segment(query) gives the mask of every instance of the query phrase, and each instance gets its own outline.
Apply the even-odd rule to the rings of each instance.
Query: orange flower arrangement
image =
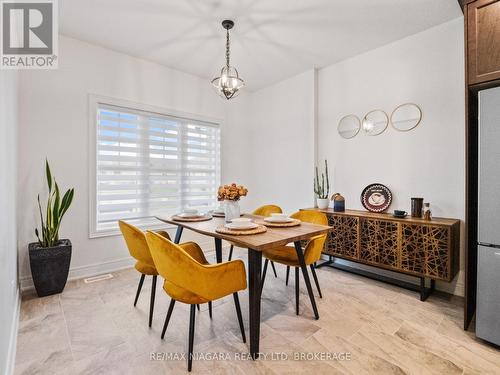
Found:
[[[229,200],[234,201],[238,201],[242,196],[246,196],[248,192],[248,189],[241,185],[237,185],[236,183],[231,183],[233,184],[220,186],[218,190],[218,198],[217,196],[218,201]]]

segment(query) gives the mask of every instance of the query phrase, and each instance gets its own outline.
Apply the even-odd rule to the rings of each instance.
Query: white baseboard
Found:
[[[95,276],[105,273],[109,273],[133,267],[135,260],[131,257],[118,259],[109,261],[70,268],[68,277],[68,281],[84,278]],[[34,289],[34,286],[31,275],[20,277],[20,285],[21,293]],[[214,245],[213,241],[199,244],[202,248],[206,249],[206,253],[211,254],[214,250]],[[223,246],[224,249],[227,246]]]
[[[105,273],[113,272],[132,267],[136,261],[131,257],[127,257],[120,259],[98,263],[82,266],[72,268],[69,270],[68,281],[73,280],[94,276]],[[25,276],[20,279],[21,288],[21,292],[25,292],[34,288],[33,281],[31,275]]]
[[[16,299],[15,303],[14,310],[10,327],[11,327],[9,342],[7,357],[4,372],[6,375],[10,375],[14,374],[15,363],[17,343],[17,337],[19,324],[20,308],[21,300],[19,287],[16,291]]]

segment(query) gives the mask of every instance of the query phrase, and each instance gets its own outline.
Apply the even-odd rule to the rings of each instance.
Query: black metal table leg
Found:
[[[250,344],[250,353],[253,359],[257,359],[259,355],[260,326],[261,294],[261,279],[262,257],[262,252],[251,249],[248,249],[248,269],[249,291],[249,322]]]
[[[180,239],[183,231],[183,227],[181,226],[177,226],[176,234],[175,236],[174,243],[178,244],[180,243]]]
[[[217,263],[221,263],[222,261],[222,240],[219,238],[214,238],[215,242],[216,260]]]
[[[298,259],[301,267],[304,279],[307,289],[311,303],[314,313],[315,319],[318,320],[319,316],[312,289],[307,269],[304,258],[303,252],[300,241],[294,242],[294,243],[297,254]]]

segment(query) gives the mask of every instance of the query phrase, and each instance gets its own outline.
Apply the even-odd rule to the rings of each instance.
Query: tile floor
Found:
[[[420,302],[416,293],[336,270],[323,268],[318,271],[324,299],[317,299],[321,319],[315,322],[301,275],[301,315],[295,316],[293,276],[285,287],[285,267],[277,265],[278,279],[268,272],[262,298],[261,350],[267,358],[252,362],[246,357],[248,346],[241,341],[232,297],[215,302],[213,321],[209,318],[206,304],[196,316],[195,351],[206,360],[194,360],[192,373],[229,374],[432,374],[500,374],[500,350],[477,340],[473,333],[462,331],[462,306],[459,298],[434,294],[425,302]],[[187,374],[186,362],[181,357],[186,351],[189,315],[188,305],[176,304],[165,340],[159,339],[169,300],[158,284],[153,326],[150,330],[147,325],[151,280],[146,279],[137,308],[132,306],[139,275],[134,269],[115,272],[113,279],[87,284],[81,280],[69,282],[61,295],[37,298],[30,292],[22,298],[15,374]],[[241,292],[240,297],[248,336],[248,295]],[[305,361],[294,360],[301,353],[310,357]],[[243,259],[246,254],[243,249],[234,249]],[[166,354],[180,359],[161,360]],[[218,360],[208,360],[209,356],[218,356]],[[331,356],[322,359],[313,355]]]

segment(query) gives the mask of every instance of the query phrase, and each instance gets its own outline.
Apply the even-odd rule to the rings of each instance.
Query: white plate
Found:
[[[213,213],[218,214],[225,214],[225,211],[222,209],[216,209],[212,211]]]
[[[246,229],[254,229],[258,227],[258,224],[251,222],[249,223],[229,223],[225,224],[225,227],[229,229],[245,230]]]
[[[181,213],[175,216],[177,216],[183,218],[194,218],[202,216],[204,216],[198,213]]]
[[[272,223],[289,223],[293,221],[295,219],[288,217],[284,218],[278,217],[268,217],[264,218],[264,221]]]

